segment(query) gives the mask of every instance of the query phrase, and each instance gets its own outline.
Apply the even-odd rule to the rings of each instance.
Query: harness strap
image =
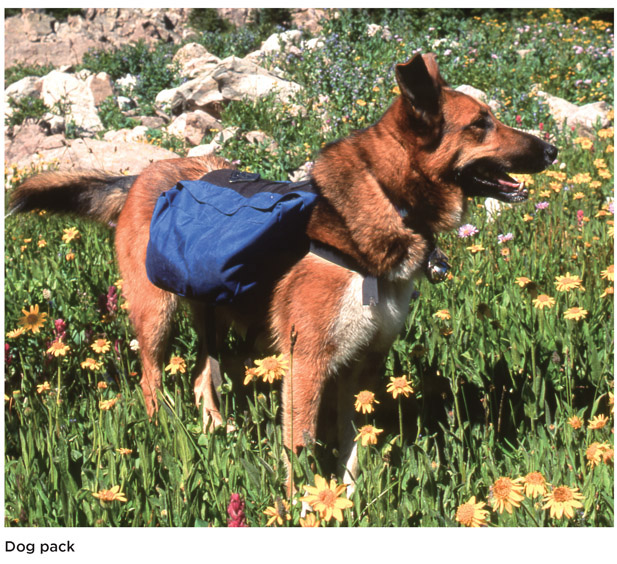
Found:
[[[310,252],[332,263],[357,273],[363,276],[362,293],[362,304],[366,306],[373,306],[379,304],[378,278],[369,274],[365,274],[364,269],[354,260],[336,249],[313,240],[311,240],[310,247]]]

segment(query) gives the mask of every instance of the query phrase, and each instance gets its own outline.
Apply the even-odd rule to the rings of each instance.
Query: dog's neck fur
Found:
[[[402,134],[400,124],[410,120],[403,98],[399,96],[377,123],[348,137],[328,145],[319,156],[313,170],[313,181],[323,198],[316,207],[308,226],[308,234],[311,238],[336,248],[370,269],[373,258],[360,250],[367,247],[363,238],[389,232],[398,225],[402,245],[405,232],[418,234],[427,245],[421,245],[416,238],[414,245],[418,248],[409,251],[420,259],[431,245],[435,233],[452,229],[460,223],[466,200],[457,186],[437,182],[424,176],[414,157],[418,146],[427,144],[425,131],[421,135],[412,133]],[[452,213],[452,198],[456,199],[460,213]],[[349,225],[363,224],[364,229],[351,232]],[[403,220],[399,210],[405,211]]]

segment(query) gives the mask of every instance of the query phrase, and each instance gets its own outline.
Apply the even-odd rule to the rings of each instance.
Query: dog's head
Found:
[[[511,177],[508,173],[534,173],[542,171],[555,160],[558,151],[555,147],[532,135],[506,126],[497,119],[487,105],[463,93],[449,88],[441,76],[434,55],[415,55],[407,63],[396,65],[396,76],[405,109],[409,118],[410,130],[416,139],[420,139],[424,150],[420,152],[420,167],[433,183],[459,186],[465,196],[491,197],[507,202],[520,202],[528,198],[528,192],[524,185]]]

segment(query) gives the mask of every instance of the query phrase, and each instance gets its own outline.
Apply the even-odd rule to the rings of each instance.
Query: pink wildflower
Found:
[[[245,504],[240,495],[232,492],[227,510],[230,520],[229,518],[227,527],[248,527],[244,510]]]

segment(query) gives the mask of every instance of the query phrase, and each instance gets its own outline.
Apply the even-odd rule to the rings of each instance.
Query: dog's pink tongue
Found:
[[[522,190],[524,186],[524,181],[517,181],[510,177],[506,175],[503,177],[498,179],[499,184],[511,189]]]

